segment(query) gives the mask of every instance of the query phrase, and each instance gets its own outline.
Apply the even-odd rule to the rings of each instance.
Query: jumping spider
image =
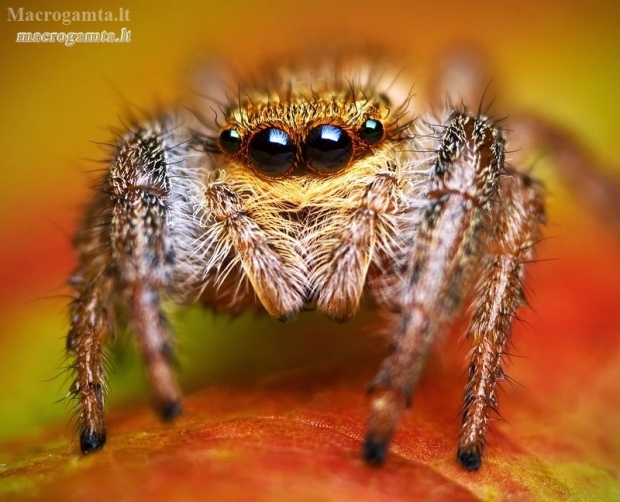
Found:
[[[235,313],[257,306],[280,320],[291,321],[301,310],[313,308],[340,322],[354,315],[364,295],[385,311],[391,339],[390,352],[371,384],[371,409],[362,455],[370,464],[382,464],[394,431],[413,394],[432,344],[469,302],[473,308],[467,335],[472,344],[457,459],[469,471],[480,468],[489,413],[497,410],[496,383],[505,378],[502,362],[516,310],[524,303],[523,280],[526,264],[531,261],[545,218],[541,185],[506,155],[511,132],[472,106],[468,97],[454,98],[459,82],[439,91],[447,103],[433,113],[414,110],[415,97],[371,65],[339,63],[278,70],[261,82],[229,89],[229,101],[136,123],[118,137],[108,171],[87,212],[76,242],[81,264],[70,282],[76,293],[66,347],[73,353],[76,376],[70,392],[79,402],[80,447],[85,455],[105,444],[103,345],[124,311],[145,360],[160,415],[167,420],[181,414],[180,392],[171,368],[170,330],[161,304],[165,301],[202,304]],[[537,131],[534,142],[555,138],[556,151],[571,152],[572,143],[544,122],[529,118],[520,131]],[[592,176],[586,161],[577,171]]]

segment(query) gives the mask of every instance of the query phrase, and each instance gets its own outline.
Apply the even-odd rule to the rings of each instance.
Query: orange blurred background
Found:
[[[69,290],[63,285],[74,263],[70,242],[93,177],[86,172],[102,167],[94,161],[105,157],[105,150],[95,143],[110,141],[109,126],[119,127],[126,105],[147,110],[175,102],[187,94],[190,74],[204,60],[224,57],[243,69],[286,54],[328,47],[379,46],[397,54],[412,68],[428,69],[442,53],[465,42],[477,47],[488,57],[502,100],[518,110],[533,109],[572,130],[606,163],[620,165],[620,133],[617,125],[620,112],[620,36],[618,30],[620,3],[613,1],[441,1],[351,1],[315,0],[308,2],[238,0],[226,2],[178,1],[174,6],[144,1],[100,1],[96,7],[116,12],[120,7],[130,10],[129,22],[74,23],[68,26],[53,22],[8,22],[5,11],[0,40],[2,114],[0,118],[2,165],[0,195],[0,440],[40,428],[67,415],[67,406],[55,403],[66,391],[62,370]],[[593,259],[593,247],[618,246],[557,184],[543,159],[537,169],[549,182],[551,222],[547,234],[561,237],[545,247],[545,256],[570,260]],[[132,41],[126,44],[16,44],[17,31],[73,31],[120,30],[124,26],[132,31]],[[114,399],[120,401],[137,392],[144,382],[139,369],[132,370],[132,357],[113,380]],[[188,362],[187,376],[212,371],[227,357],[234,358],[234,348],[225,349],[225,342],[207,338],[203,353],[218,351],[218,360]],[[82,10],[71,1],[15,3],[26,10]],[[620,335],[620,323],[607,302],[594,314],[599,322],[607,321],[607,332]],[[620,279],[617,263],[616,268],[599,271],[612,288]],[[240,333],[253,330],[251,321],[241,319],[232,327]],[[287,355],[265,355],[265,366],[277,359],[285,366]],[[207,327],[217,333],[217,326],[230,326],[212,318]],[[261,329],[272,330],[270,321],[260,321]],[[297,326],[290,336],[302,336]],[[620,380],[620,369],[610,377]],[[562,304],[554,314],[562,316]],[[606,254],[605,263],[615,263]]]

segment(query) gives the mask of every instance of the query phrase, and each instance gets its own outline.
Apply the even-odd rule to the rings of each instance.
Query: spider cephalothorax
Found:
[[[71,282],[76,291],[67,346],[75,355],[76,378],[71,391],[80,404],[81,449],[86,454],[105,444],[103,343],[117,321],[115,306],[122,305],[146,362],[162,417],[171,418],[180,413],[180,395],[170,364],[169,328],[162,307],[163,301],[198,302],[235,313],[256,305],[278,319],[290,320],[302,309],[314,308],[341,322],[354,315],[364,294],[385,311],[392,349],[371,385],[371,410],[363,457],[371,463],[383,463],[390,439],[414,391],[432,343],[463,310],[466,299],[473,298],[468,335],[473,342],[457,460],[468,469],[479,468],[490,410],[497,410],[496,383],[505,377],[501,365],[516,309],[523,303],[524,266],[531,260],[545,218],[540,185],[506,158],[507,133],[489,118],[454,102],[438,113],[418,116],[411,107],[411,96],[375,70],[364,66],[352,71],[325,66],[315,70],[287,70],[236,93],[213,120],[204,119],[205,113],[179,112],[137,125],[119,136],[109,170],[76,238],[81,263]]]

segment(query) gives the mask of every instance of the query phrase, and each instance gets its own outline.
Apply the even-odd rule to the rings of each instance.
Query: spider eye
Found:
[[[366,119],[360,128],[358,132],[359,136],[362,140],[368,144],[372,144],[380,141],[383,137],[384,128],[382,122],[372,119]]]
[[[344,130],[339,127],[327,124],[328,125],[320,125],[310,130],[305,141],[304,150],[309,166],[319,172],[328,173],[335,172],[346,165],[352,157],[352,142],[350,137]]]
[[[240,133],[235,129],[229,129],[221,131],[219,138],[219,144],[222,150],[228,153],[233,153],[237,152],[240,148],[242,143],[242,139]]]
[[[253,136],[249,143],[248,153],[251,161],[259,170],[265,174],[272,176],[281,176],[286,174],[291,168],[294,162],[296,153],[296,146],[286,132],[277,128],[268,128],[260,131]]]

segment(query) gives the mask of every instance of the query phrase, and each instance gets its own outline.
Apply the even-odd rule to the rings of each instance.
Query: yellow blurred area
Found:
[[[10,22],[3,6],[0,44],[2,112],[0,118],[2,161],[0,189],[0,279],[19,266],[15,260],[25,239],[35,247],[34,256],[47,254],[45,237],[56,224],[69,235],[92,178],[84,172],[103,167],[90,160],[105,157],[105,150],[92,142],[110,142],[109,126],[119,127],[127,106],[145,110],[172,103],[187,95],[190,74],[203,60],[228,59],[238,68],[251,68],[273,58],[300,51],[379,46],[402,57],[404,63],[415,68],[429,68],[442,53],[463,43],[473,44],[487,56],[496,76],[497,88],[516,109],[533,109],[573,130],[599,157],[617,165],[620,158],[620,135],[617,124],[620,107],[620,34],[620,1],[439,1],[354,1],[314,0],[306,3],[281,0],[183,1],[168,4],[143,1],[101,0],[93,10],[129,9],[129,22],[61,23],[57,22]],[[26,300],[64,290],[47,291],[53,284],[59,287],[67,270],[50,268],[38,274],[44,287],[33,287],[16,309],[0,308],[0,404],[0,440],[65,414],[65,407],[52,404],[63,392],[61,384],[41,384],[41,380],[56,376],[63,349],[66,299],[26,304]],[[132,31],[130,44],[19,44],[14,41],[18,31],[119,31],[124,27]],[[91,10],[72,1],[14,2],[14,9],[42,11]]]

